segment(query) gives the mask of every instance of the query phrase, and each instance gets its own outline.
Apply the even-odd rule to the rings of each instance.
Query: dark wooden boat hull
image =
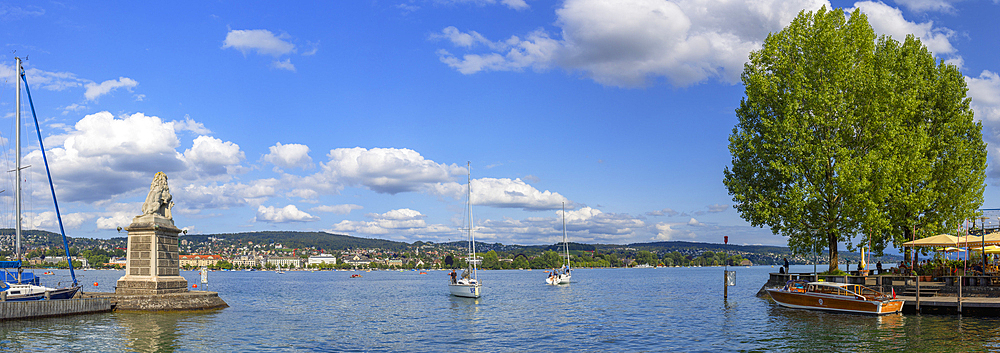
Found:
[[[788,292],[777,289],[769,289],[767,291],[775,302],[782,306],[791,308],[821,310],[879,315],[900,312],[904,301],[901,299],[894,299],[878,301],[876,300],[865,300],[842,296],[808,292],[802,293],[798,293]]]

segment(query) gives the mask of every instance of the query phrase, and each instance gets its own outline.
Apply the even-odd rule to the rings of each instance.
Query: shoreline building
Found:
[[[330,254],[319,254],[321,255],[310,256],[308,259],[308,264],[309,266],[326,264],[335,265],[337,264],[337,258]]]
[[[179,263],[180,267],[203,267],[212,266],[216,265],[219,261],[224,261],[223,257],[219,255],[179,255]]]
[[[303,263],[302,259],[295,257],[269,257],[266,262],[266,264],[271,264],[278,268],[299,268],[303,267]]]

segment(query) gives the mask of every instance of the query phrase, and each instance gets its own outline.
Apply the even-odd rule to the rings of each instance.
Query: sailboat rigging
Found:
[[[469,172],[467,201],[469,249],[468,266],[463,272],[461,278],[456,278],[453,271],[449,288],[451,294],[459,297],[478,298],[481,296],[481,283],[478,279],[478,264],[479,260],[476,256],[471,196],[471,162],[467,164]]]
[[[16,166],[14,171],[16,176],[15,187],[15,232],[16,242],[15,249],[17,257],[17,261],[1,261],[0,266],[5,269],[3,300],[14,301],[53,299],[71,299],[80,289],[72,264],[69,248],[57,202],[51,175],[48,165],[38,123],[25,74],[20,58],[16,58],[17,88],[15,113],[16,121],[16,153],[15,160]],[[53,199],[55,210],[61,233],[66,257],[73,283],[71,287],[57,289],[39,285],[38,277],[30,273],[23,273],[23,264],[21,240],[22,235],[21,216],[22,191],[21,184],[21,130],[21,84],[23,80],[34,121],[41,151]],[[17,268],[17,276],[12,276],[6,271],[11,268]]]
[[[565,262],[561,270],[562,271],[555,270],[546,279],[546,283],[552,285],[563,284],[567,284],[571,282],[571,277],[570,256],[568,247],[568,243],[566,231],[566,220],[565,201],[562,205],[563,240],[563,245],[565,257],[564,256]]]

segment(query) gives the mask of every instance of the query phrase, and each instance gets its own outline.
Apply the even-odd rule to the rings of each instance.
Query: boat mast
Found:
[[[467,195],[469,219],[469,229],[470,247],[471,251],[470,258],[473,270],[473,276],[478,284],[477,267],[475,262],[476,260],[476,256],[474,236],[473,227],[473,219],[471,197],[471,162],[467,162],[467,167],[469,172],[468,177],[468,195]]]
[[[566,219],[565,202],[562,202],[562,210],[563,232],[564,244],[566,259],[566,268],[569,269],[570,260],[570,256],[568,250],[568,246],[566,228]]]
[[[21,265],[22,258],[21,247],[21,238],[22,234],[21,223],[21,154],[21,113],[20,109],[21,103],[21,84],[20,77],[22,69],[20,57],[16,57],[16,75],[15,80],[17,81],[16,88],[16,103],[15,112],[16,124],[15,133],[16,139],[15,174],[16,178],[15,187],[15,223],[16,251],[18,263],[17,283],[21,283],[23,269]]]

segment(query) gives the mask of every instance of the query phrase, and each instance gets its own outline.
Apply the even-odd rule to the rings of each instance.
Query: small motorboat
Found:
[[[362,276],[363,275],[357,274],[352,274],[350,278],[361,278]]]
[[[894,294],[889,295],[858,284],[852,284],[825,282],[811,282],[803,280],[791,280],[782,289],[766,289],[770,296],[779,305],[790,308],[824,310],[842,312],[872,314],[880,315],[900,312],[904,303],[904,299],[896,299]]]

